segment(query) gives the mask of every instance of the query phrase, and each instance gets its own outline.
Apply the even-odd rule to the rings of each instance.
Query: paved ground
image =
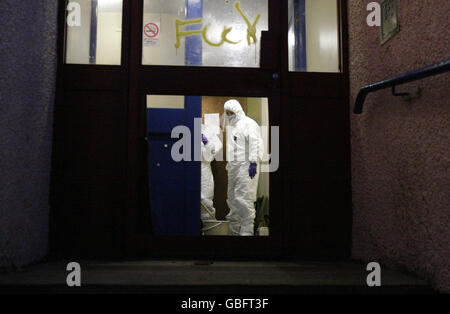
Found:
[[[227,262],[201,263],[194,261],[165,261],[147,260],[145,261],[113,262],[79,261],[82,271],[82,287],[76,290],[67,288],[66,283],[67,273],[66,269],[67,261],[55,262],[31,266],[19,272],[0,273],[0,293],[44,293],[48,292],[65,293],[95,293],[99,292],[112,293],[230,293],[357,293],[428,293],[432,291],[424,281],[399,273],[382,269],[382,288],[369,288],[366,284],[367,272],[364,265],[352,262],[344,263],[322,263],[310,262],[304,263],[282,262]]]

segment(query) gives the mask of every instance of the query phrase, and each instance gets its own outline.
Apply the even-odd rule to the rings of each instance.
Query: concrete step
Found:
[[[368,287],[366,283],[368,272],[365,265],[354,262],[243,262],[217,261],[213,262],[144,260],[146,261],[80,261],[82,288],[68,288],[66,282],[68,261],[60,261],[31,266],[22,271],[0,274],[0,293],[133,293],[204,294],[208,293],[217,294],[305,294],[328,293],[349,294],[360,293],[364,294],[381,293],[385,294],[434,293],[426,282],[404,274],[386,269],[382,269],[381,276],[382,287]]]

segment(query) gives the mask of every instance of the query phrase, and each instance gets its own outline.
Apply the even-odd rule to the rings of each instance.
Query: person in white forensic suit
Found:
[[[209,211],[213,216],[212,218],[207,210],[201,206],[201,220],[204,221],[215,219],[215,215],[216,211],[213,204],[214,194],[214,180],[211,167],[211,163],[223,146],[222,142],[213,128],[202,125],[202,151],[201,174],[201,202]]]
[[[264,151],[263,141],[259,125],[252,119],[246,116],[240,104],[237,100],[230,100],[225,103],[224,107],[226,115],[227,133],[227,156],[228,188],[227,203],[230,211],[226,218],[230,223],[230,235],[249,236],[254,235],[255,212],[255,203],[257,196],[257,190],[259,177],[258,166],[263,155]]]

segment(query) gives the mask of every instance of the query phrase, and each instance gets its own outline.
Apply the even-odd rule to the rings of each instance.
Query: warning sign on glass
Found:
[[[158,22],[149,22],[151,23],[147,23],[144,25],[143,34],[143,45],[148,47],[149,46],[159,46],[160,44],[160,23]]]

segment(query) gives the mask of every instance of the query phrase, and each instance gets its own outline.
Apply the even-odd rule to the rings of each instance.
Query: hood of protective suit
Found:
[[[236,118],[230,123],[233,124],[237,122],[237,121],[246,116],[243,110],[241,105],[237,100],[233,99],[226,102],[224,106],[224,110],[226,111],[228,110],[236,114]]]

